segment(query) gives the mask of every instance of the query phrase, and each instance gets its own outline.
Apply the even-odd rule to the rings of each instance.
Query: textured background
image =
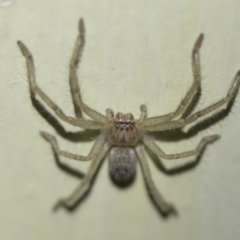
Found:
[[[240,237],[239,219],[240,203],[240,170],[239,125],[240,115],[239,96],[229,116],[223,120],[187,139],[159,143],[166,152],[173,153],[194,148],[202,137],[210,134],[217,133],[222,135],[221,140],[208,147],[196,167],[182,173],[169,175],[162,173],[148,157],[155,182],[165,198],[176,205],[179,213],[178,217],[171,216],[166,219],[159,213],[147,194],[139,166],[136,181],[127,189],[118,189],[109,178],[106,160],[102,166],[90,193],[74,212],[70,213],[62,209],[54,214],[52,207],[58,198],[69,195],[79,183],[79,179],[64,172],[56,163],[50,145],[39,136],[39,130],[48,131],[56,136],[62,149],[85,155],[90,151],[92,141],[84,141],[85,137],[80,134],[79,142],[69,141],[66,134],[58,127],[58,131],[45,120],[31,104],[26,74],[25,62],[16,45],[16,41],[20,39],[29,47],[34,56],[38,83],[47,94],[69,115],[74,115],[68,84],[68,63],[77,33],[77,23],[80,17],[84,17],[86,25],[86,44],[79,74],[84,100],[91,106],[103,113],[108,106],[116,111],[130,112],[139,117],[139,105],[143,103],[148,106],[149,116],[173,111],[192,83],[191,62],[190,55],[193,44],[200,32],[204,32],[206,37],[201,51],[203,76],[203,90],[198,109],[208,105],[226,94],[236,72],[240,67],[240,23],[239,18],[240,4],[238,0],[227,1],[211,0],[194,1],[186,0],[171,1],[165,0],[148,1],[144,0],[106,0],[102,1],[66,0],[38,1],[0,0],[0,132],[1,136],[0,151],[0,239],[6,240],[21,239],[117,239],[184,239],[236,239]],[[87,171],[89,164],[60,159],[62,163],[83,172]],[[166,164],[170,167],[176,167],[184,163],[183,159]],[[67,131],[82,131],[64,123],[60,121]]]

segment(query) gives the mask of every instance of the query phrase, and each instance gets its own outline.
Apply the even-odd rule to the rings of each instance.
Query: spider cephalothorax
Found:
[[[70,71],[69,81],[74,105],[94,120],[90,120],[83,118],[75,118],[67,116],[37,85],[35,77],[35,72],[33,59],[31,53],[23,43],[18,40],[18,44],[22,53],[26,59],[27,65],[29,84],[32,96],[38,95],[56,114],[62,120],[72,125],[91,130],[101,130],[88,156],[82,156],[73,154],[59,149],[58,144],[54,136],[45,132],[41,132],[43,137],[50,142],[56,154],[62,156],[81,161],[92,161],[90,168],[80,185],[73,193],[70,197],[60,200],[55,207],[63,206],[69,208],[74,207],[90,188],[91,183],[98,168],[106,155],[110,150],[109,161],[110,173],[115,182],[125,182],[132,179],[135,174],[136,162],[137,158],[140,162],[148,190],[156,204],[163,213],[166,214],[174,210],[173,206],[165,201],[157,189],[152,179],[151,174],[146,157],[145,158],[143,144],[159,158],[163,158],[169,160],[199,155],[207,144],[211,143],[218,139],[220,135],[212,135],[203,138],[194,150],[173,154],[167,154],[156,144],[148,132],[161,131],[167,131],[171,129],[179,129],[216,110],[232,101],[236,95],[240,84],[240,72],[237,73],[233,83],[226,96],[215,103],[201,110],[187,116],[183,117],[189,105],[200,89],[201,81],[200,56],[199,52],[203,39],[203,34],[200,34],[192,50],[192,58],[193,82],[191,87],[176,109],[168,114],[160,116],[147,118],[147,110],[145,105],[141,105],[141,117],[135,121],[131,113],[124,114],[118,113],[114,118],[112,110],[108,109],[105,116],[91,108],[83,102],[78,84],[77,73],[77,67],[85,41],[85,32],[82,18],[79,23],[79,32],[72,55],[69,67]]]
[[[142,132],[140,128],[139,130],[138,124],[131,113],[124,114],[122,113],[117,113],[115,117],[111,119],[109,124],[107,125],[106,130],[106,137],[112,145],[125,147],[130,146],[134,146],[139,140],[141,134],[142,136]]]

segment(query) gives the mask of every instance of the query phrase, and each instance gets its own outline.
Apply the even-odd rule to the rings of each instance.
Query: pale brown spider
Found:
[[[85,32],[83,19],[80,19],[78,28],[79,32],[72,55],[69,66],[70,70],[70,78],[69,78],[72,97],[75,105],[86,114],[93,119],[93,121],[82,118],[75,118],[67,116],[63,112],[40,88],[36,82],[33,58],[30,52],[22,42],[18,40],[18,45],[26,60],[29,84],[32,96],[37,95],[55,112],[58,117],[69,124],[85,129],[96,130],[101,130],[100,134],[97,138],[88,156],[79,156],[59,149],[58,144],[55,137],[45,132],[41,132],[42,136],[51,143],[54,150],[57,155],[81,161],[92,161],[90,168],[80,185],[73,193],[70,197],[60,200],[55,207],[63,206],[67,208],[73,208],[76,204],[89,190],[94,176],[98,168],[108,151],[110,150],[109,159],[110,174],[115,181],[119,183],[125,182],[130,180],[134,177],[137,158],[140,161],[146,184],[151,195],[156,204],[165,215],[174,210],[173,206],[165,201],[157,189],[152,179],[151,174],[143,149],[143,144],[153,152],[159,159],[162,158],[169,160],[183,158],[200,154],[207,144],[211,143],[219,139],[220,135],[213,135],[203,138],[195,150],[174,154],[167,154],[154,142],[152,137],[147,132],[162,131],[181,128],[208,114],[234,99],[240,84],[240,71],[238,72],[230,89],[225,97],[213,104],[184,118],[183,115],[197,92],[200,88],[201,79],[199,50],[203,40],[203,34],[200,34],[192,50],[192,67],[194,80],[192,85],[175,111],[165,115],[147,118],[147,110],[145,105],[140,105],[141,115],[136,121],[131,113],[117,113],[115,117],[111,109],[106,109],[106,117],[91,108],[83,102],[78,84],[77,73],[78,62],[85,42]]]

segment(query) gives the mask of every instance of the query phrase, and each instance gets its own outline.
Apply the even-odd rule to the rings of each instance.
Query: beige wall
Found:
[[[202,49],[203,90],[198,109],[208,105],[226,94],[236,72],[240,67],[240,2],[236,0],[229,1],[205,0],[201,1],[183,0],[174,1],[120,0],[89,1],[79,0],[38,1],[0,0],[0,132],[1,136],[0,153],[0,240],[27,239],[96,239],[100,240],[111,239],[180,239],[185,240],[214,239],[237,239],[240,235],[239,221],[240,201],[240,162],[239,155],[240,129],[239,124],[240,116],[239,95],[231,112],[227,118],[190,138],[180,141],[158,142],[166,152],[173,153],[194,148],[201,137],[215,133],[223,135],[220,140],[207,148],[198,165],[194,168],[181,174],[168,176],[157,169],[150,158],[149,159],[154,181],[166,199],[175,204],[179,213],[178,217],[163,218],[154,206],[147,194],[139,166],[136,180],[132,186],[123,190],[114,186],[108,176],[107,161],[102,165],[90,194],[72,214],[62,209],[54,214],[51,209],[57,199],[69,195],[81,181],[64,172],[56,164],[49,144],[40,137],[39,130],[45,130],[56,136],[62,149],[85,155],[89,152],[92,142],[84,142],[84,138],[75,143],[61,137],[49,123],[43,119],[32,105],[29,96],[25,62],[16,45],[18,39],[24,41],[31,50],[35,59],[38,83],[47,94],[69,115],[73,115],[73,111],[68,84],[68,63],[77,33],[77,22],[80,17],[84,17],[87,31],[86,44],[79,74],[84,100],[91,106],[103,113],[108,106],[116,111],[130,112],[139,117],[139,105],[143,103],[148,106],[149,116],[166,113],[174,109],[192,83],[191,62],[190,55],[193,44],[200,32],[204,32],[206,37]],[[89,164],[72,162],[61,158],[62,162],[83,172],[87,171]],[[176,167],[182,164],[182,160],[165,163],[170,167]],[[80,130],[60,121],[67,131],[76,131]]]

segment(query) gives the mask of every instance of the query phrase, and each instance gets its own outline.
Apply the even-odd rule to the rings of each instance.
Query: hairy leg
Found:
[[[27,70],[30,89],[32,95],[37,94],[56,114],[59,118],[68,123],[75,126],[81,127],[85,129],[98,129],[102,128],[103,124],[101,123],[89,120],[82,119],[78,119],[67,116],[64,113],[37,85],[35,75],[35,70],[34,63],[32,55],[26,46],[20,41],[17,41],[18,45],[22,53],[26,60]]]
[[[78,79],[77,74],[78,63],[82,53],[83,48],[85,44],[85,31],[83,19],[80,19],[78,28],[79,32],[79,34],[77,38],[69,65],[70,71],[69,81],[71,90],[72,97],[76,106],[77,106],[84,112],[93,119],[98,122],[100,122],[104,124],[106,121],[106,117],[103,115],[97,112],[91,108],[86,105],[82,100],[78,83]]]
[[[114,116],[114,114],[112,110],[113,109],[108,109],[110,108],[106,109],[106,116],[108,120],[108,121],[112,121]]]
[[[174,154],[167,154],[163,151],[161,149],[153,140],[152,138],[148,136],[144,136],[143,141],[146,146],[155,154],[156,154],[158,158],[163,158],[168,160],[172,160],[176,159],[189,157],[192,156],[201,154],[201,153],[206,146],[206,145],[214,142],[215,141],[221,137],[218,135],[209,135],[211,136],[204,137],[200,142],[195,150],[188,151],[180,153]]]
[[[199,51],[203,40],[204,35],[202,34],[201,33],[195,43],[194,47],[192,51],[192,66],[194,81],[191,87],[188,91],[184,98],[182,100],[179,105],[175,111],[165,115],[154,117],[149,118],[145,119],[143,123],[144,127],[151,127],[151,126],[160,124],[164,122],[169,121],[175,118],[184,113],[184,112],[198,90],[200,86],[201,80],[200,59],[200,55]]]
[[[88,172],[85,176],[81,183],[76,189],[68,198],[62,199],[58,201],[54,208],[56,210],[60,207],[64,207],[70,209],[74,207],[75,207],[78,202],[89,190],[94,177],[97,170],[104,158],[110,147],[108,143],[106,142],[101,150],[95,159],[93,159]]]
[[[74,154],[64,151],[60,150],[56,139],[54,136],[46,132],[41,132],[41,134],[44,138],[46,140],[52,145],[54,152],[59,156],[63,156],[72,159],[80,161],[90,161],[96,158],[103,146],[105,141],[104,137],[102,134],[96,139],[94,144],[88,156],[83,156]]]
[[[146,127],[146,130],[151,131],[162,131],[174,129],[181,128],[189,124],[194,122],[200,118],[218,109],[224,105],[230,103],[235,97],[239,88],[240,84],[240,71],[238,71],[235,78],[233,83],[226,96],[217,102],[195,113],[191,115],[187,118],[185,119],[181,119],[173,121],[162,123],[163,124],[154,125]]]
[[[139,159],[142,169],[145,181],[150,194],[155,202],[156,204],[162,212],[163,214],[167,214],[171,212],[175,212],[175,210],[173,206],[165,201],[163,197],[157,189],[152,179],[151,173],[148,165],[147,160],[141,146],[137,146],[135,149],[137,155]]]
[[[147,115],[147,109],[145,105],[141,105],[140,108],[141,113],[140,117],[137,122],[139,123],[137,124],[142,124],[145,119],[146,119]]]

